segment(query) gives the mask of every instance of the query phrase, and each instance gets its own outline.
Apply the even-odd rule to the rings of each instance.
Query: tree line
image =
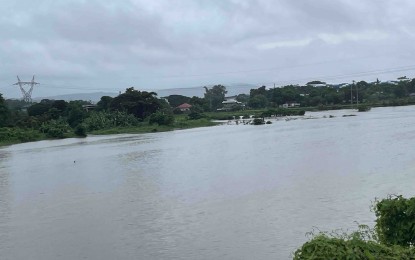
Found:
[[[80,100],[76,101],[52,100],[44,99],[38,103],[29,104],[19,100],[5,100],[0,93],[0,142],[12,141],[16,139],[22,141],[28,141],[42,139],[42,137],[57,138],[61,138],[74,135],[81,136],[86,136],[87,132],[97,130],[121,127],[139,126],[141,124],[149,124],[168,125],[174,123],[174,116],[171,108],[165,100],[157,97],[155,92],[139,91],[132,88],[127,88],[125,92],[115,97],[103,96],[94,108],[90,102]],[[87,111],[86,106],[94,109],[91,111]]]
[[[236,96],[236,100],[242,103],[246,109],[253,109],[276,108],[288,103],[296,103],[303,107],[316,107],[335,106],[362,103],[382,106],[383,105],[404,105],[413,102],[410,94],[415,94],[415,79],[410,80],[400,81],[395,83],[378,81],[370,83],[363,81],[346,85],[328,85],[320,81],[312,81],[303,86],[291,85],[287,85],[282,87],[270,88],[263,86],[251,89],[249,94],[240,94]],[[205,87],[204,97],[188,97],[180,95],[171,95],[167,97],[169,103],[174,107],[176,107],[183,103],[188,103],[193,106],[195,111],[213,112],[223,107],[222,103],[225,99],[227,92],[226,87],[222,85],[216,85],[210,88]],[[235,105],[231,110],[238,110],[243,107],[239,105]],[[317,88],[316,85],[322,85]]]
[[[174,114],[184,113],[177,107],[181,104],[188,103],[192,106],[187,115],[188,121],[206,117],[205,112],[214,112],[223,107],[223,103],[227,93],[226,87],[222,85],[216,85],[210,88],[205,87],[204,97],[188,97],[181,95],[173,95],[163,98],[159,98],[156,93],[136,90],[132,87],[115,97],[103,96],[97,104],[94,110],[88,112],[84,106],[93,104],[87,101],[42,100],[38,103],[29,104],[19,100],[5,100],[0,93],[0,128],[8,128],[1,130],[0,141],[16,138],[24,139],[31,135],[20,134],[19,130],[31,130],[34,136],[32,139],[40,138],[38,134],[53,138],[61,138],[73,134],[80,136],[85,136],[87,132],[118,127],[130,127],[155,124],[160,125],[173,125],[175,121]],[[415,93],[415,79],[409,80],[405,79],[396,83],[383,83],[378,81],[371,83],[361,81],[344,87],[338,86],[328,86],[319,81],[310,82],[304,86],[289,85],[276,88],[267,88],[263,86],[251,89],[249,94],[240,94],[236,96],[237,104],[227,109],[233,111],[244,109],[266,109],[273,111],[286,103],[293,102],[298,103],[302,107],[309,107],[334,108],[353,103],[381,105],[403,105],[415,102],[410,94]],[[287,110],[280,113],[287,115]],[[316,83],[322,86],[315,87]]]

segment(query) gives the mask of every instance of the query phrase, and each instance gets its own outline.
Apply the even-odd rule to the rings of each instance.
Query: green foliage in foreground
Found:
[[[388,196],[386,199],[376,200],[373,208],[377,217],[375,229],[373,231],[364,225],[359,226],[359,230],[350,234],[336,234],[320,233],[313,236],[311,240],[303,244],[294,254],[294,260],[313,259],[405,259],[415,259],[415,250],[414,246],[415,238],[415,198],[406,199],[401,196]]]
[[[315,236],[294,253],[294,260],[317,259],[343,259],[358,260],[365,259],[369,260],[374,259],[394,259],[398,260],[407,259],[414,259],[415,255],[415,250],[412,248],[407,248],[399,246],[389,246],[379,243],[371,236],[367,236],[370,231],[366,228],[361,228],[361,229],[349,235],[345,234],[333,234],[321,233]]]
[[[374,209],[377,218],[376,223],[376,231],[379,237],[379,241],[387,245],[414,246],[415,242],[415,198],[406,199],[401,196],[389,196],[388,198],[376,202]]]

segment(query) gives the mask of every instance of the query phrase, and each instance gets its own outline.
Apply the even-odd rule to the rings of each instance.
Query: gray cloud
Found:
[[[253,0],[193,1],[189,0],[165,1],[130,0],[111,3],[104,1],[43,1],[0,1],[1,10],[8,10],[0,19],[0,92],[10,96],[19,94],[9,86],[17,74],[27,77],[36,74],[40,82],[49,88],[39,86],[38,95],[53,94],[81,91],[87,92],[91,89],[120,90],[128,86],[134,86],[150,89],[193,86],[218,83],[227,84],[241,82],[260,84],[274,82],[278,84],[291,83],[303,83],[306,78],[342,75],[373,70],[414,65],[411,58],[415,52],[412,42],[415,37],[415,18],[411,13],[415,6],[414,1],[375,1],[321,0],[317,1],[297,0]],[[381,78],[388,79],[404,74],[413,77],[413,71],[377,75]],[[368,80],[378,76],[370,75],[359,79]],[[339,78],[338,82],[352,78]]]

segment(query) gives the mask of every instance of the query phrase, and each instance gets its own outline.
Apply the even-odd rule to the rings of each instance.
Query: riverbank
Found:
[[[134,134],[161,132],[193,128],[214,126],[220,124],[209,119],[205,118],[194,120],[189,120],[181,115],[175,118],[174,124],[170,125],[149,125],[147,121],[137,126],[123,127],[117,127],[98,130],[87,132],[87,134],[98,135],[123,134],[125,133]],[[35,129],[13,128],[0,128],[0,147],[15,144],[47,140],[61,139],[78,137],[72,131],[64,134],[63,138],[52,138],[43,133]]]
[[[129,127],[120,127],[105,129],[97,130],[87,133],[90,134],[97,135],[120,134],[137,134],[146,133],[163,132],[176,130],[180,130],[192,128],[205,127],[214,126],[220,124],[217,122],[213,122],[212,120],[205,118],[194,120],[187,120],[182,117],[177,119],[173,125],[154,125],[144,124],[139,126]]]
[[[261,117],[268,117],[272,115],[282,116],[301,115],[306,112],[314,112],[332,110],[354,109],[349,105],[342,105],[340,106],[328,106],[296,108],[280,109],[282,108],[270,109],[242,110],[238,111],[214,112],[208,112],[201,114],[204,117],[194,120],[190,120],[186,114],[175,115],[175,122],[171,125],[161,125],[155,124],[151,125],[146,121],[140,123],[136,126],[120,127],[107,128],[93,131],[87,131],[86,134],[98,135],[121,134],[135,134],[161,132],[193,128],[214,126],[221,123],[215,120],[230,120],[242,118]],[[16,128],[0,128],[0,147],[14,144],[38,141],[60,139],[58,138],[52,138],[36,129],[24,128]],[[64,132],[63,138],[70,138],[77,137],[73,131]]]

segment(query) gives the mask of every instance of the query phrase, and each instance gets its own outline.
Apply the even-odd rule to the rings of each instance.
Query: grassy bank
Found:
[[[42,133],[39,130],[33,129],[15,128],[3,127],[5,128],[0,128],[0,146],[4,146],[9,145],[30,142],[45,140],[52,140],[55,138],[48,137],[46,134]],[[75,137],[75,134],[73,132],[69,132],[64,134],[63,138],[66,138]]]
[[[118,127],[93,131],[86,134],[101,135],[132,133],[137,134],[142,133],[163,132],[168,131],[201,127],[205,127],[218,125],[207,118],[204,118],[196,120],[188,120],[186,115],[179,115],[175,117],[175,123],[171,125],[156,125],[158,124],[149,125],[148,122],[144,122],[137,126],[125,127]],[[19,128],[0,128],[0,146],[3,146],[28,142],[31,142],[45,140],[54,140],[45,134],[35,129],[29,129]],[[67,138],[76,137],[72,130],[64,134],[63,138]]]
[[[151,124],[147,121],[142,122],[135,126],[121,127],[114,127],[91,131],[87,131],[86,134],[101,135],[115,134],[132,133],[136,134],[143,133],[162,132],[183,129],[212,126],[218,124],[211,121],[214,120],[230,120],[241,117],[248,118],[251,116],[257,117],[268,116],[278,114],[281,116],[290,115],[297,115],[301,111],[316,111],[327,110],[348,109],[352,108],[351,104],[345,105],[332,105],[313,107],[307,107],[283,109],[276,108],[234,111],[210,112],[202,113],[203,117],[195,120],[189,120],[188,115],[184,114],[174,116],[174,123],[170,125],[165,125]],[[4,128],[0,128],[0,146],[29,142],[44,140],[51,140],[56,139],[43,133],[36,129],[13,127],[15,128],[6,127]],[[396,103],[388,102],[390,103],[385,102],[381,103],[364,103],[371,107],[405,105],[411,105],[414,103],[406,102]],[[76,137],[72,128],[71,130],[65,131],[62,138]],[[356,106],[352,107],[356,110]]]
[[[200,127],[205,127],[217,125],[217,123],[212,122],[210,119],[204,118],[196,120],[188,120],[183,116],[177,116],[174,124],[170,125],[156,125],[158,124],[150,125],[147,123],[142,123],[141,125],[132,127],[119,127],[107,129],[103,129],[90,132],[90,134],[97,135],[120,134],[127,133],[136,134],[143,133],[162,132],[176,130],[193,128]]]

